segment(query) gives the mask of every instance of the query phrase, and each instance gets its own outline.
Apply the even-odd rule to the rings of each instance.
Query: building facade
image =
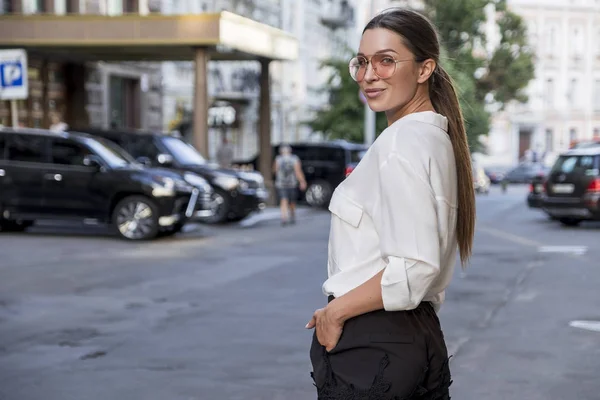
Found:
[[[272,141],[276,143],[311,139],[312,132],[304,123],[312,118],[317,110],[328,105],[328,95],[321,91],[329,75],[321,66],[321,61],[336,55],[342,57],[352,29],[352,7],[344,0],[209,0],[192,2],[185,0],[161,0],[161,12],[167,14],[178,14],[229,11],[283,30],[295,36],[299,43],[299,56],[297,61],[275,63],[270,66],[272,93],[271,97]],[[260,64],[255,61],[220,61],[209,63],[208,93],[212,106],[209,112],[209,157],[213,159],[223,137],[227,137],[234,150],[236,159],[241,160],[253,157],[258,151],[258,124],[259,80]],[[179,129],[186,131],[193,98],[193,64],[184,62],[166,62],[162,64],[163,128],[167,130]],[[344,21],[328,21],[325,15],[346,17]]]
[[[29,98],[17,102],[17,109],[19,125],[36,128],[48,128],[56,117],[72,127],[109,127],[155,129],[162,129],[162,117],[160,63],[129,62],[125,63],[85,62],[65,56],[54,56],[28,53]],[[4,0],[0,5],[0,13],[52,15],[76,14],[119,15],[126,13],[137,13],[146,14],[151,11],[147,0]],[[11,124],[10,105],[8,101],[0,101],[0,124],[7,125]]]
[[[523,104],[509,104],[505,110],[494,113],[492,129],[485,141],[489,153],[481,159],[489,165],[513,165],[522,160],[534,157],[550,164],[560,152],[566,149],[574,142],[600,138],[600,0],[509,0],[509,7],[523,17],[527,25],[530,45],[535,49],[535,77],[527,88],[528,101]]]

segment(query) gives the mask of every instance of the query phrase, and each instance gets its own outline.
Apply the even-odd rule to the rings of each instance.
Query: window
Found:
[[[13,5],[13,0],[0,0],[0,14],[9,14],[14,12]]]
[[[594,110],[599,111],[600,111],[600,79],[596,79],[595,81],[594,88]]]
[[[557,161],[553,167],[551,172],[558,172],[566,174],[574,173],[581,174],[585,174],[587,170],[597,168],[599,156],[561,156]]]
[[[26,14],[32,14],[43,13],[46,11],[45,8],[45,1],[43,0],[22,0],[23,13]]]
[[[91,154],[90,151],[79,145],[78,144],[65,141],[53,141],[51,145],[51,149],[52,163],[61,165],[80,166],[84,166],[83,160],[86,156]]]
[[[551,55],[555,53],[556,51],[556,47],[557,43],[556,38],[557,33],[556,32],[556,27],[551,27],[549,28],[547,36],[547,53]]]
[[[545,92],[546,92],[545,96],[546,104],[550,106],[554,104],[554,82],[552,78],[548,78],[546,82],[546,88]]]
[[[148,157],[154,165],[156,163],[158,155],[161,153],[155,144],[152,136],[133,136],[133,135],[129,138],[129,142],[127,146],[123,146],[136,159],[140,157]]]
[[[0,160],[3,160],[5,156],[5,146],[6,140],[5,135],[0,134]]]
[[[567,95],[567,99],[571,106],[575,105],[577,102],[577,79],[574,78],[570,80]]]
[[[39,163],[47,162],[47,156],[46,149],[47,143],[45,138],[37,136],[29,135],[8,135],[7,152],[7,160],[13,161]]]
[[[162,143],[167,149],[179,164],[184,165],[202,165],[206,163],[206,160],[190,145],[186,143],[179,139],[172,137],[165,137],[162,141]]]
[[[574,143],[577,139],[577,130],[575,128],[571,128],[569,131],[569,138],[571,143]]]
[[[552,129],[546,129],[545,136],[545,142],[546,151],[552,151],[553,149],[553,133]]]
[[[350,162],[353,163],[357,163],[361,161],[365,154],[366,154],[367,150],[353,150],[349,153],[351,154],[351,158]]]
[[[582,33],[579,27],[574,27],[572,33],[572,39],[571,43],[572,51],[574,57],[579,58],[583,56],[584,50],[584,38]]]

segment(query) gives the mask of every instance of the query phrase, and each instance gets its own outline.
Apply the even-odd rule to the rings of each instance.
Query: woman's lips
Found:
[[[367,89],[366,91],[365,89],[365,94],[368,98],[372,99],[376,98],[382,94],[385,89]]]

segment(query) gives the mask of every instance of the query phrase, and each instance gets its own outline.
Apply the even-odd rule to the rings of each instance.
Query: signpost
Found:
[[[12,49],[8,50],[0,50],[0,100],[11,100],[11,105],[12,127],[18,127],[18,109],[16,100],[20,100],[27,99],[28,95],[28,78],[27,55],[26,51],[22,49]]]

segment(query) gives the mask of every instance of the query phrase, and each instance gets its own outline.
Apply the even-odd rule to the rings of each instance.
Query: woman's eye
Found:
[[[381,63],[385,65],[385,64],[390,65],[388,64],[392,64],[394,63],[394,59],[390,57],[386,57],[382,59]]]

